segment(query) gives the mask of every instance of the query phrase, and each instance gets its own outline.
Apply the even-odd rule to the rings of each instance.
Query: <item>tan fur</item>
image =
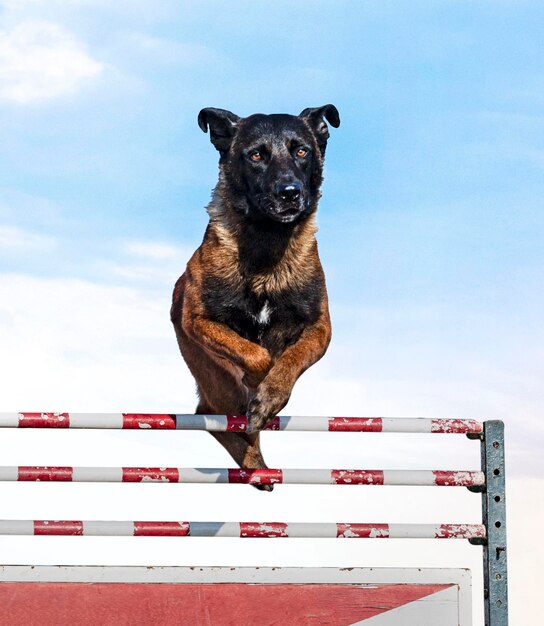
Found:
[[[277,292],[303,284],[308,281],[315,269],[318,258],[315,235],[317,231],[315,215],[311,215],[309,219],[296,226],[283,256],[278,264],[270,271],[252,276],[250,280],[252,290],[259,295]],[[212,258],[205,256],[210,263],[209,271],[228,280],[240,278],[239,257],[240,253],[237,237],[241,217],[231,210],[221,193],[222,188],[221,181],[207,210],[211,218],[207,235],[220,246]]]

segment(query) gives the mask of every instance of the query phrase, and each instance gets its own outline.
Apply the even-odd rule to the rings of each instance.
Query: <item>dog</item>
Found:
[[[199,400],[196,414],[248,415],[248,427],[245,433],[212,432],[241,468],[267,468],[260,449],[259,432],[287,403],[295,383],[302,373],[324,355],[332,338],[324,273],[318,255],[315,219],[323,176],[324,159],[329,133],[327,122],[335,128],[341,124],[336,106],[329,104],[321,107],[304,109],[298,116],[283,114],[257,114],[242,118],[227,110],[206,107],[198,115],[199,128],[210,133],[210,140],[219,153],[219,179],[207,209],[210,218],[201,246],[196,250],[174,288],[171,317],[181,353],[196,381]],[[261,485],[269,492],[273,485]]]

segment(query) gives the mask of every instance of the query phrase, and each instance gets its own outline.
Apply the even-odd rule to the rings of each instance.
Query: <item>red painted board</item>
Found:
[[[190,584],[96,583],[55,583],[41,582],[19,583],[0,583],[0,626],[148,626],[156,624],[162,626],[348,626],[448,588],[451,584],[384,584],[364,586],[340,584],[250,584],[236,583]]]

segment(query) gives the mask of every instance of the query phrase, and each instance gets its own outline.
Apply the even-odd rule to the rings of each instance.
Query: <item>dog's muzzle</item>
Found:
[[[304,197],[302,184],[297,181],[292,181],[276,184],[274,188],[273,202],[269,207],[268,215],[277,221],[288,223],[293,221],[304,211]]]

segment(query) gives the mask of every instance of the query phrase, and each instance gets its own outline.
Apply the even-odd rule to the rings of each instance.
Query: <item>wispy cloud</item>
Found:
[[[162,242],[132,241],[128,241],[122,246],[125,252],[132,256],[141,257],[157,261],[174,259],[178,260],[185,257],[187,253],[187,249],[182,247]]]
[[[0,33],[0,100],[21,104],[43,101],[75,92],[83,83],[99,75],[104,66],[90,56],[82,43],[55,23],[39,20],[29,20],[18,24]]]
[[[134,286],[145,287],[159,286],[169,294],[176,280],[183,271],[192,251],[190,247],[173,245],[169,243],[158,241],[127,241],[119,245],[121,256],[114,261],[109,261],[99,264],[117,284],[120,280]]]
[[[5,395],[3,407],[30,406],[91,406],[101,411],[124,400],[132,406],[147,404],[154,397],[161,397],[165,403],[191,411],[195,402],[192,379],[183,366],[169,318],[169,295],[160,295],[131,287],[106,285],[85,280],[65,278],[51,279],[4,273],[0,275],[0,341],[4,362],[10,367],[0,368],[3,390],[10,388],[9,397]]]
[[[126,41],[131,50],[131,53],[137,57],[141,55],[146,62],[154,62],[163,65],[177,64],[179,65],[192,66],[221,61],[223,57],[206,45],[150,36],[144,33],[138,32],[134,32],[129,35]]]
[[[29,231],[19,228],[0,224],[0,253],[30,251],[37,252],[46,250],[50,250],[55,247],[56,243],[54,238]]]

